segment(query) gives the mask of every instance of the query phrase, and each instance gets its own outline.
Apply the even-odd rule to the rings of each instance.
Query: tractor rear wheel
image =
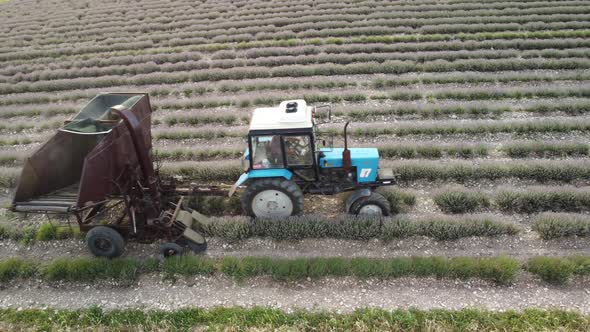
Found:
[[[86,235],[86,242],[89,249],[93,255],[100,257],[115,258],[120,256],[123,254],[125,246],[125,242],[121,234],[114,229],[104,226],[95,226]]]
[[[276,217],[284,217],[303,213],[303,193],[297,184],[288,180],[277,178],[264,179],[257,180],[249,184],[241,200],[243,209],[246,214],[253,217],[265,217],[269,218]]]
[[[360,215],[387,216],[391,215],[391,210],[389,202],[384,196],[376,192],[372,192],[370,196],[361,197],[354,202],[351,206],[349,211],[351,214]]]

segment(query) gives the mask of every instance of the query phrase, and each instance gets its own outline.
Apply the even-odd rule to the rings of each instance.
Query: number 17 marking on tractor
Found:
[[[372,170],[371,168],[363,168],[362,170],[361,168],[360,176],[361,178],[365,178],[369,177],[370,174]]]

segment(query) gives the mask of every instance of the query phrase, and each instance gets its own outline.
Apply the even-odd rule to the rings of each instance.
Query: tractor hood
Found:
[[[376,181],[379,159],[378,148],[349,148],[353,167],[356,167],[357,173],[357,182],[361,183],[368,182],[372,182]],[[325,155],[320,160],[320,168],[339,168],[343,167],[342,154],[344,150],[343,148],[323,148],[319,150]]]

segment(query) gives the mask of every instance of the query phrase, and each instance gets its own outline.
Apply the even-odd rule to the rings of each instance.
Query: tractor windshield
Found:
[[[253,168],[256,169],[283,168],[284,166],[280,137],[279,135],[269,135],[265,136],[252,136],[252,156]]]
[[[306,136],[285,136],[283,137],[285,144],[287,162],[289,166],[308,166],[313,164],[313,155],[311,151],[310,140],[310,136],[304,135]]]

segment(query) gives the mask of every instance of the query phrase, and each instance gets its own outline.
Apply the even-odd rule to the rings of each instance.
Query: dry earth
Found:
[[[547,241],[539,240],[535,234],[530,233],[517,236],[503,236],[496,238],[478,237],[466,238],[455,241],[436,241],[430,238],[422,237],[394,240],[388,243],[378,240],[362,241],[331,239],[307,239],[296,241],[274,241],[269,239],[257,238],[246,239],[237,243],[232,243],[216,238],[209,239],[207,257],[242,256],[261,256],[291,258],[296,257],[369,257],[382,258],[398,256],[472,256],[481,257],[503,255],[513,256],[523,260],[531,256],[544,255],[557,256],[590,255],[590,242],[582,238],[570,238]],[[0,259],[11,257],[21,257],[45,261],[60,257],[91,257],[83,240],[72,239],[60,241],[38,242],[29,246],[24,246],[14,241],[0,241]],[[158,244],[146,244],[128,243],[125,256],[134,257],[143,257],[156,256],[158,252]]]
[[[533,307],[551,309],[574,309],[586,314],[590,313],[590,287],[587,279],[577,279],[573,285],[565,287],[553,287],[524,275],[511,287],[498,287],[479,281],[465,281],[405,278],[383,281],[373,279],[360,281],[349,278],[339,279],[326,279],[293,283],[277,283],[265,277],[239,282],[223,277],[198,277],[181,279],[174,283],[163,281],[161,275],[143,276],[138,282],[126,287],[101,284],[49,284],[38,281],[15,282],[1,287],[0,307],[23,308],[43,308],[48,307],[74,309],[96,305],[108,309],[135,308],[173,310],[183,307],[250,306],[268,306],[289,310],[300,308],[307,309],[323,309],[348,312],[358,308],[373,307],[388,309],[408,308],[429,309],[447,309],[478,308],[494,310],[520,310]]]

